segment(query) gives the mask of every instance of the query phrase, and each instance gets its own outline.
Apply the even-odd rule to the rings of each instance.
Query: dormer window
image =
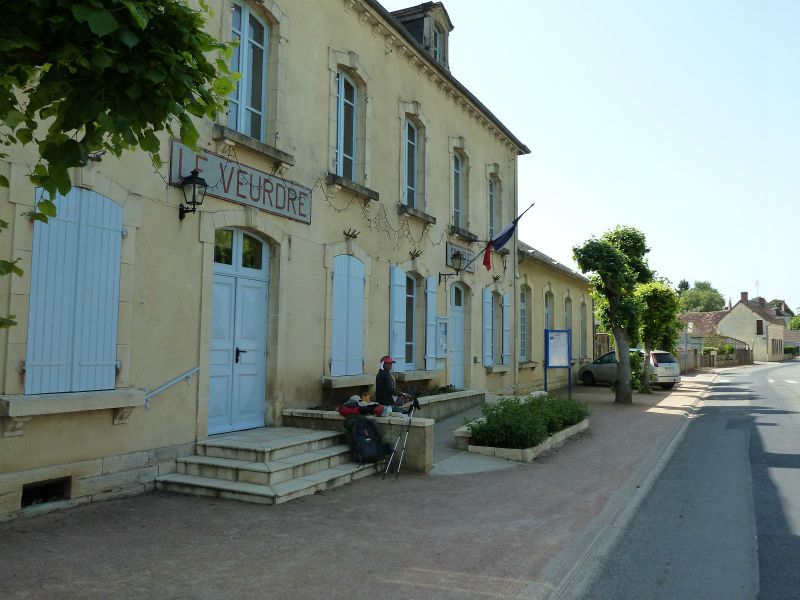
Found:
[[[422,4],[408,8],[395,11],[391,13],[420,46],[424,48],[438,64],[447,69],[449,63],[447,54],[448,46],[448,34],[454,29],[446,10],[441,2],[427,2]]]

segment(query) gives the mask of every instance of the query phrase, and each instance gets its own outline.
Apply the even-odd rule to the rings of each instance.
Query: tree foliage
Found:
[[[613,334],[617,351],[617,379],[619,383],[615,393],[615,403],[632,403],[631,363],[626,359],[630,347],[638,342],[640,331],[642,308],[641,302],[634,292],[637,285],[647,283],[654,276],[647,263],[646,255],[649,251],[644,234],[633,227],[618,226],[613,230],[605,233],[599,238],[591,238],[582,245],[573,247],[573,256],[582,272],[588,273],[593,290],[597,317],[602,327]]]
[[[180,0],[28,0],[4,3],[0,34],[0,142],[3,146],[35,144],[39,161],[31,170],[29,180],[49,193],[39,199],[32,218],[45,222],[56,214],[55,193],[67,194],[71,187],[70,168],[86,166],[93,154],[105,151],[119,158],[125,150],[139,148],[149,153],[156,167],[161,165],[159,135],[165,132],[195,148],[199,136],[192,117],[214,118],[224,108],[227,96],[234,88],[229,68],[232,46],[218,42],[203,30],[209,9],[203,0],[197,12]],[[23,273],[15,263],[0,259],[0,275]],[[15,324],[12,316],[0,319],[0,328]],[[9,181],[0,173],[0,186],[8,187]],[[0,231],[9,225],[0,221]]]
[[[686,291],[690,288],[690,284],[689,283],[686,279],[682,279],[679,283],[677,289],[677,294],[681,294]]]
[[[725,300],[721,293],[717,290],[707,281],[695,281],[694,286],[680,294],[681,312],[699,312],[718,311],[723,309],[725,305]]]
[[[678,294],[663,281],[655,281],[638,285],[635,292],[643,308],[640,337],[645,350],[644,360],[645,364],[641,378],[642,383],[641,390],[646,393],[650,393],[649,376],[650,351],[656,349],[664,350],[669,352],[673,351],[682,325],[677,316],[679,312],[680,302]]]
[[[124,150],[137,147],[149,153],[159,166],[160,132],[177,135],[190,146],[195,146],[199,136],[191,117],[213,117],[224,108],[225,97],[234,89],[228,66],[231,49],[203,31],[208,8],[203,2],[198,13],[179,0],[30,0],[6,3],[0,33],[0,117],[4,126],[0,133],[0,140],[5,145],[35,143],[41,159],[29,176],[34,184],[45,189],[52,196],[57,192],[65,195],[71,187],[69,168],[87,166],[90,154],[106,150],[118,158]],[[37,207],[43,219],[56,213],[52,198],[44,198]],[[9,181],[0,176],[0,184],[7,186]]]
[[[791,330],[800,330],[800,315],[796,315],[796,316],[792,318],[789,322],[788,327]]]

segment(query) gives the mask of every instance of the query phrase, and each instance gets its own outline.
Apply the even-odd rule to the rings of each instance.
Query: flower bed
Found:
[[[542,396],[533,395],[523,398],[511,398],[500,400],[496,405],[484,405],[483,410],[483,417],[465,425],[469,437],[468,451],[528,462],[542,452],[561,444],[568,437],[588,428],[589,407],[579,402],[550,395]]]

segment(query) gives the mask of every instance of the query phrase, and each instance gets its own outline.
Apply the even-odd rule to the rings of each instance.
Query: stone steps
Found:
[[[379,464],[358,465],[352,461],[349,447],[345,445],[343,432],[282,427],[260,429],[215,436],[197,444],[197,455],[177,459],[177,473],[156,478],[156,489],[170,492],[213,497],[263,504],[276,504],[343,485],[379,472]]]

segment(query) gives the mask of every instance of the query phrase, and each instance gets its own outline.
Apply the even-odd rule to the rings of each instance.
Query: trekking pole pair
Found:
[[[415,410],[421,408],[416,397],[414,397],[405,421],[404,426],[405,430],[400,433],[397,438],[390,456],[387,461],[385,470],[382,478],[385,479],[389,471],[398,447],[401,437],[405,436],[396,469],[396,478],[398,478],[404,455],[407,445],[411,423]]]

